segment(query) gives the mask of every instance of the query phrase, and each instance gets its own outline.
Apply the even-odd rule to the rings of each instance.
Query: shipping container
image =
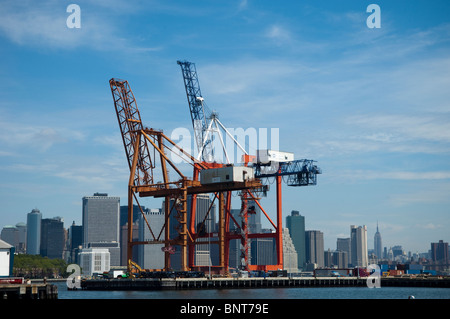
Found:
[[[200,173],[200,180],[201,184],[212,184],[216,183],[237,182],[241,182],[255,178],[254,176],[253,168],[249,167],[241,166],[227,166],[225,167],[209,169],[202,170]]]

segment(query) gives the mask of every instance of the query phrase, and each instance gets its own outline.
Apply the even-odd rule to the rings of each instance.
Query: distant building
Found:
[[[306,255],[305,232],[305,217],[301,215],[298,211],[292,210],[291,215],[286,217],[286,226],[289,231],[289,234],[291,238],[297,254],[297,264],[299,269],[303,269],[305,267],[306,259]]]
[[[377,228],[376,232],[374,236],[374,253],[378,260],[382,259],[383,257],[383,255],[382,250],[383,252],[382,244],[382,240],[380,232],[379,233],[378,222],[377,224]]]
[[[0,235],[0,239],[15,247],[16,252],[17,251],[19,243],[19,232],[17,228],[17,227],[11,225],[7,225],[3,227],[3,228]]]
[[[214,256],[216,256],[218,261],[218,246],[213,244],[209,244],[207,237],[204,237],[204,233],[215,231],[215,204],[211,205],[211,200],[208,194],[197,194],[196,199],[196,214],[194,224],[195,229],[199,237],[197,242],[206,242],[203,244],[196,244],[194,248],[194,262],[196,266],[207,266],[215,263]],[[170,200],[170,208],[172,212],[169,218],[169,239],[176,239],[179,235],[179,223],[177,219],[177,212],[175,208],[172,209],[174,201]],[[179,245],[174,246],[175,253],[170,255],[170,265],[172,269],[177,270],[181,269],[181,249]],[[191,210],[192,197],[190,194],[187,199],[187,212],[188,220],[190,220],[191,214],[190,210]],[[162,207],[163,212],[165,209],[165,203],[163,200]],[[209,241],[218,241],[213,239],[212,239]]]
[[[121,253],[121,265],[126,266],[128,262],[127,260],[128,242],[128,205],[124,206],[120,206],[119,231],[119,238]],[[138,240],[139,232],[138,234],[139,220],[142,216],[141,211],[138,205],[133,205],[132,225],[133,237],[133,241]],[[139,246],[133,246],[133,261],[138,262],[138,252]],[[142,210],[146,211],[145,206],[141,206]]]
[[[27,231],[27,227],[26,223],[21,222],[16,224],[16,228],[18,229],[19,235],[19,241],[18,246],[16,249],[16,253],[26,253],[26,241]]]
[[[276,264],[276,253],[275,238],[253,238],[250,242],[251,247],[250,252],[251,257],[249,265],[271,265]]]
[[[121,266],[126,266],[128,263],[127,259],[128,251],[128,224],[126,223],[125,225],[121,226],[120,231],[120,236],[121,258]],[[138,221],[132,224],[132,241],[138,241],[139,239],[139,223]],[[138,260],[138,250],[140,246],[141,245],[134,245],[132,249],[133,251],[132,256],[133,256],[132,260],[139,263]]]
[[[74,220],[73,224],[69,227],[67,248],[69,253],[69,262],[78,264],[78,253],[82,246],[83,240],[83,229],[81,225],[76,225]]]
[[[82,275],[87,277],[91,276],[96,273],[100,274],[104,272],[108,272],[110,269],[110,254],[108,249],[92,248],[83,248],[79,253],[79,264],[82,271]]]
[[[139,217],[138,241],[149,241],[154,240],[149,228],[148,229],[147,222],[148,222],[153,233],[156,237],[160,236],[160,239],[163,240],[165,235],[163,228],[165,221],[165,215],[162,209],[145,209],[145,216],[147,223],[144,219],[144,216]],[[165,265],[165,254],[162,250],[165,244],[147,244],[145,245],[139,245],[137,248],[138,252],[137,257],[137,262],[142,268],[149,269],[163,269]]]
[[[332,261],[334,266],[338,268],[348,268],[348,253],[345,251],[343,251],[337,250],[333,252]]]
[[[289,233],[289,229],[288,228],[284,228],[282,233],[283,237],[283,260],[284,270],[285,270],[289,273],[296,273],[299,271],[298,262],[298,255],[290,235]]]
[[[27,214],[27,227],[26,248],[27,254],[34,255],[40,255],[41,228],[41,224],[42,216],[41,212],[37,209],[33,209],[30,213]]]
[[[120,197],[110,197],[105,193],[96,193],[92,196],[83,197],[83,210],[82,214],[83,230],[83,244],[86,248],[90,242],[119,242],[119,217]]]
[[[63,253],[65,246],[66,240],[66,236],[65,232],[63,219],[59,217],[57,217],[50,219],[42,219],[41,224],[41,236],[40,255],[51,259],[58,258],[60,259],[63,258]]]
[[[351,254],[351,239],[349,238],[337,238],[337,251],[340,251],[345,253],[342,258],[344,258],[344,260],[342,260],[343,264],[347,266],[343,267],[344,268],[348,267],[350,262]]]
[[[368,267],[368,259],[367,236],[367,226],[360,226],[350,225],[351,251],[351,263],[353,267],[359,266],[360,267]]]
[[[444,242],[442,242],[444,241],[440,239],[438,243],[431,243],[431,258],[433,262],[437,263],[448,264],[449,262],[449,248],[448,243]]]
[[[305,232],[306,261],[307,264],[316,264],[319,268],[324,266],[324,241],[323,232],[316,230],[309,230]]]
[[[112,266],[121,266],[120,261],[120,244],[117,242],[90,242],[87,248],[98,249],[107,249],[109,252],[109,265]]]

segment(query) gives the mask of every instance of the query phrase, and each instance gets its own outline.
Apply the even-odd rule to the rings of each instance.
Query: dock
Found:
[[[241,289],[250,288],[303,287],[367,287],[367,278],[363,277],[359,278],[355,277],[324,277],[320,278],[308,277],[288,278],[288,277],[260,278],[255,278],[163,278],[159,279],[149,278],[107,279],[97,279],[83,280],[81,283],[81,289],[90,290],[158,290],[205,289]],[[450,278],[443,279],[387,278],[381,278],[381,287],[386,286],[431,287],[438,288],[436,287],[450,288]]]
[[[13,284],[0,284],[0,299],[6,300],[15,299],[58,299],[58,288],[56,285],[47,283],[29,283],[17,284],[11,283]]]

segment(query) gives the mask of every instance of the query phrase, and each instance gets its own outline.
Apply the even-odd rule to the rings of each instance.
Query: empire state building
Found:
[[[374,252],[378,259],[378,260],[382,259],[382,242],[381,235],[378,228],[378,222],[377,225],[377,230],[374,236]]]

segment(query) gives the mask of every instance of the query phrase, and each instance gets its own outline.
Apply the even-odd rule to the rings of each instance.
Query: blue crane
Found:
[[[211,141],[207,136],[207,132],[208,126],[207,119],[210,114],[209,113],[204,105],[204,100],[202,96],[196,69],[195,64],[187,61],[176,61],[181,67],[191,116],[197,148],[201,154],[201,159],[207,161],[212,161],[207,157],[212,155]]]

